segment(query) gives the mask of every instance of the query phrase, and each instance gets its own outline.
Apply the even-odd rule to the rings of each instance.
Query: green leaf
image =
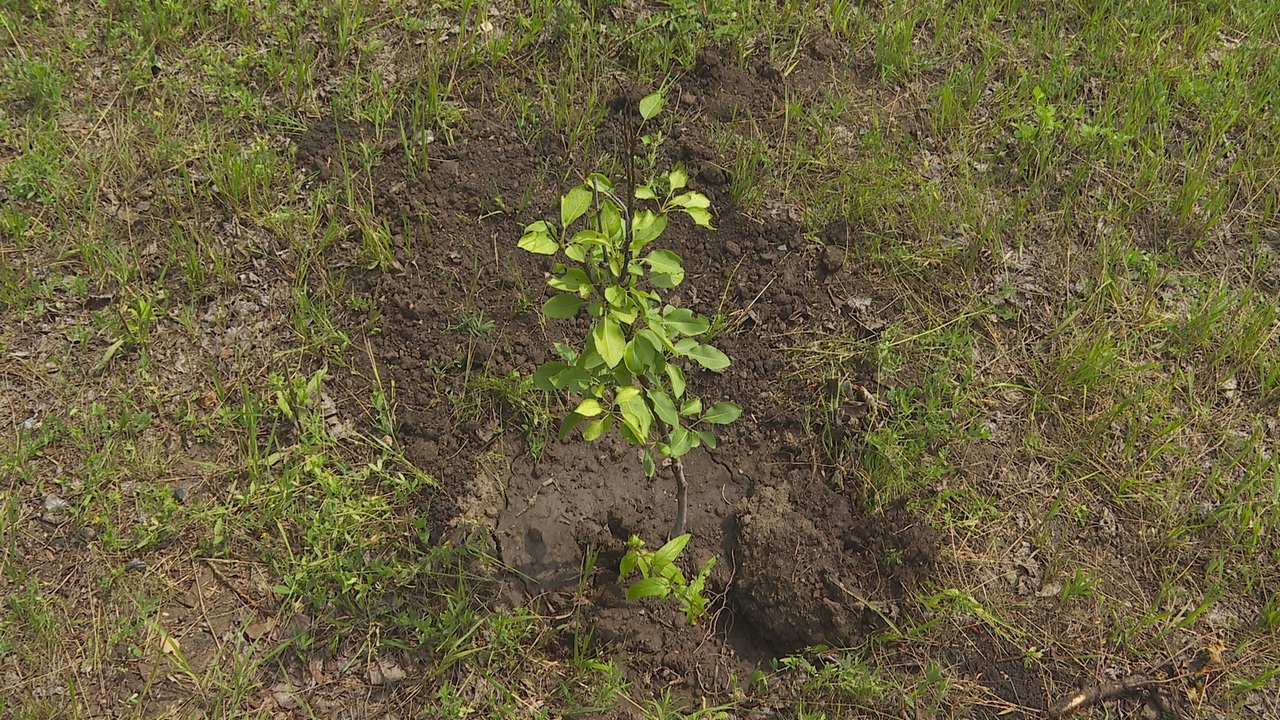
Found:
[[[710,201],[704,194],[694,191],[690,191],[671,199],[670,204],[687,209],[694,208],[698,208],[705,209],[710,207]]]
[[[664,577],[649,577],[637,581],[628,588],[626,595],[627,600],[635,600],[647,597],[656,597],[665,598],[670,594],[670,582]]]
[[[692,415],[696,415],[702,411],[703,405],[700,398],[693,398],[686,401],[680,406],[680,415],[687,417]]]
[[[636,568],[638,560],[638,553],[635,551],[630,551],[625,554],[620,563],[619,568],[619,578],[626,578]]]
[[[716,557],[712,555],[700,571],[694,581],[690,583],[690,588],[700,591],[704,586],[705,581],[709,576],[717,561]]]
[[[647,245],[662,234],[667,224],[667,218],[648,210],[640,210],[633,219],[632,228],[632,236],[630,247],[631,253],[637,253]]]
[[[663,249],[652,251],[647,255],[644,260],[649,266],[652,271],[667,274],[672,274],[683,273],[682,259],[676,253]]]
[[[615,394],[615,402],[620,404],[628,401],[640,395],[640,389],[634,386],[627,386],[618,389]]]
[[[644,260],[650,267],[652,274],[652,281],[655,286],[663,288],[673,288],[679,285],[684,279],[684,272],[681,259],[676,253],[668,250],[655,250],[647,255]]]
[[[693,581],[681,590],[680,599],[685,606],[687,621],[691,624],[697,624],[701,615],[706,612],[707,598],[702,594],[705,587],[705,582],[715,565],[716,559],[713,555],[708,561]]]
[[[649,388],[647,394],[653,405],[654,411],[658,418],[669,426],[673,427],[679,425],[679,415],[676,410],[673,399],[666,392],[659,388]]]
[[[642,117],[646,121],[651,119],[661,112],[665,104],[665,99],[660,92],[656,92],[642,98],[639,104],[639,110]]]
[[[682,371],[678,366],[668,363],[665,369],[666,373],[671,384],[672,392],[675,398],[679,398],[683,396],[686,385],[685,379]]]
[[[537,230],[531,230],[527,228],[525,234],[518,240],[518,247],[532,253],[542,255],[553,255],[559,250],[559,246],[550,234],[545,231]]]
[[[713,223],[713,218],[711,212],[707,210],[699,208],[691,208],[684,211],[692,220],[695,224],[708,230],[714,230],[716,229]]]
[[[593,373],[605,365],[603,359],[593,345],[588,344],[578,362],[577,366]]]
[[[633,309],[625,310],[613,308],[608,312],[610,316],[619,322],[620,326],[629,326],[633,324],[637,317],[636,313]]]
[[[713,424],[726,425],[732,423],[740,417],[742,413],[741,407],[731,402],[726,401],[717,403],[707,410],[703,417],[704,420]]]
[[[592,287],[590,279],[582,269],[576,268],[568,268],[558,277],[554,277],[548,280],[548,285],[554,289],[570,292],[576,292],[586,296],[581,291],[585,288],[589,294]]]
[[[685,335],[699,335],[707,331],[710,325],[709,321],[704,317],[699,315],[688,309],[675,307],[668,305],[663,312],[663,321],[667,327]]]
[[[712,216],[710,212],[705,209],[699,208],[689,208],[684,211],[693,221],[698,226],[711,230],[715,229],[712,223]]]
[[[578,357],[578,353],[573,347],[561,342],[555,342],[554,347],[557,353],[565,363],[571,364],[575,363]]]
[[[535,387],[548,392],[552,392],[561,388],[556,383],[556,377],[569,366],[560,362],[551,361],[544,364],[535,371],[533,378]]]
[[[575,316],[584,302],[580,297],[570,294],[560,294],[549,299],[542,305],[542,311],[545,316],[558,319],[566,319]]]
[[[653,300],[658,299],[655,293],[634,288],[630,292],[632,306],[636,308],[641,313],[645,315],[647,320],[649,316],[653,314]]]
[[[611,200],[607,200],[602,203],[600,210],[600,231],[614,244],[621,247],[623,239],[623,223],[619,210]]]
[[[646,448],[643,455],[643,466],[646,477],[652,478],[656,472],[656,466],[651,448]]]
[[[612,183],[608,177],[600,173],[591,173],[587,178],[585,185],[590,188],[592,188],[604,193],[612,192]]]
[[[661,323],[660,317],[652,316],[647,319],[647,328],[639,330],[636,335],[645,337],[656,351],[660,353],[664,351],[674,353],[674,347],[666,333],[666,329]]]
[[[593,197],[592,191],[583,185],[574,188],[561,198],[561,227],[566,228],[585,213],[590,207]]]
[[[573,412],[587,418],[594,417],[603,412],[603,408],[597,399],[591,398],[587,398],[582,400]]]
[[[553,361],[545,364],[536,371],[533,378],[535,386],[544,391],[551,392],[568,389],[577,392],[583,391],[591,376],[582,368]]]
[[[653,416],[644,398],[637,394],[626,401],[617,403],[621,414],[623,423],[631,429],[641,444],[647,440],[652,424]]]
[[[687,429],[682,427],[675,427],[672,431],[670,438],[670,456],[673,458],[679,458],[683,456],[693,449],[695,441],[695,435]]]
[[[564,251],[565,256],[577,262],[584,262],[586,255],[585,247],[583,245],[571,243],[565,246]]]
[[[656,351],[647,339],[638,334],[627,344],[624,354],[624,363],[628,370],[636,374],[642,374],[648,371],[656,355]]]
[[[654,563],[672,564],[684,550],[691,538],[691,534],[686,533],[670,540],[661,548],[654,553]]]
[[[629,371],[624,364],[620,364],[606,377],[611,381],[614,388],[625,388],[633,385],[634,374]]]
[[[688,182],[689,176],[682,166],[676,165],[667,175],[670,189],[674,192],[686,187]]]
[[[625,441],[630,444],[640,446],[645,445],[645,440],[641,438],[636,428],[624,418],[618,428],[620,434]]]
[[[584,441],[590,442],[595,440],[602,436],[612,425],[610,416],[605,417],[594,420],[583,426],[583,437]]]
[[[649,185],[640,185],[635,188],[635,198],[645,200],[654,200],[658,199]]]
[[[695,431],[697,435],[709,449],[716,449],[718,442],[713,432],[698,430],[700,431]]]
[[[562,419],[558,429],[558,439],[563,440],[579,425],[588,418],[579,414],[571,412]]]
[[[616,308],[622,307],[628,296],[627,290],[621,286],[611,285],[604,289],[604,296],[607,302]]]
[[[610,369],[616,367],[621,361],[625,350],[626,342],[622,331],[617,321],[611,317],[605,316],[597,324],[591,334],[595,348]]]
[[[571,366],[566,368],[553,379],[557,389],[566,389],[578,393],[582,393],[586,391],[592,379],[590,373],[581,367]]]
[[[680,356],[687,356],[689,352],[697,348],[700,344],[695,339],[689,338],[684,338],[673,344],[673,352]]]
[[[571,242],[589,246],[608,247],[610,244],[609,238],[600,232],[593,229],[583,229],[573,235]]]
[[[705,344],[700,344],[695,347],[685,352],[685,355],[693,359],[704,368],[711,370],[720,370],[730,366],[730,360],[724,353],[709,345]]]

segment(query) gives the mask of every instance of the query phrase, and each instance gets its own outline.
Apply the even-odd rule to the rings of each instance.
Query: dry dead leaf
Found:
[[[245,628],[245,633],[248,638],[255,641],[260,639],[270,632],[274,624],[270,620],[265,621],[259,620],[251,623]]]
[[[167,634],[163,634],[160,648],[162,654],[167,654],[180,655],[180,645],[178,640]]]

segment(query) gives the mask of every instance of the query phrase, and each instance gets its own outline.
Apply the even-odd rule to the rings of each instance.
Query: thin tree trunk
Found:
[[[673,467],[676,480],[677,492],[677,516],[671,534],[673,538],[684,534],[687,521],[687,483],[681,458],[675,458]]]

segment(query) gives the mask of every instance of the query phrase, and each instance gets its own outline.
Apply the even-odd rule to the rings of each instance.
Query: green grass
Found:
[[[395,151],[427,178],[485,103],[514,139],[553,151],[542,181],[551,187],[615,149],[597,135],[619,79],[655,88],[685,73],[707,47],[750,72],[764,62],[786,74],[801,66],[809,39],[825,35],[848,52],[823,93],[781,98],[769,117],[702,118],[737,210],[751,218],[789,209],[815,239],[835,220],[857,229],[847,260],[896,314],[873,334],[809,328],[771,342],[797,349],[796,374],[818,385],[831,376],[873,386],[880,406],[863,434],[825,438],[823,463],[840,469],[872,510],[903,498],[945,537],[942,569],[908,604],[922,621],[900,624],[917,669],[900,669],[885,645],[789,658],[742,693],[794,699],[797,717],[846,717],[911,708],[943,718],[1011,709],[958,671],[952,650],[974,625],[1008,641],[1031,668],[1137,666],[1211,637],[1227,644],[1225,677],[1211,689],[1211,705],[1227,717],[1249,717],[1248,702],[1275,684],[1280,477],[1275,407],[1280,397],[1280,308],[1277,303],[1280,41],[1270,3],[965,2],[880,4],[682,0],[636,8],[613,2],[379,4],[366,1],[64,4],[0,1],[0,366],[7,398],[0,402],[1,663],[20,670],[0,709],[18,719],[84,714],[120,670],[142,681],[106,698],[134,716],[240,717],[261,714],[286,658],[423,651],[421,702],[454,716],[527,717],[531,695],[551,714],[626,703],[621,660],[595,654],[574,622],[494,602],[495,561],[479,546],[440,547],[426,519],[436,480],[411,465],[395,440],[395,388],[369,364],[364,338],[382,330],[382,310],[349,273],[386,270],[432,247],[429,234],[394,226],[375,207],[377,168]],[[266,597],[278,602],[281,627],[298,613],[313,620],[305,630],[253,639],[236,630],[203,654],[161,614],[189,593],[191,576],[217,567],[218,598],[248,613]],[[535,456],[545,444],[551,412],[523,378],[475,371],[449,401],[523,435]],[[342,137],[332,178],[309,177],[295,154],[297,138],[321,121],[363,123],[366,138]],[[1002,564],[1024,543],[1042,568],[1046,598],[1020,596]],[[479,307],[447,308],[455,333],[482,341],[495,327]],[[648,717],[700,716],[667,696],[633,701]],[[837,410],[817,402],[796,410],[817,429]],[[174,686],[195,700],[178,711],[161,704]],[[181,652],[163,652],[163,637],[181,637]],[[124,570],[132,557],[146,558],[146,572]],[[529,193],[494,208],[527,206]],[[46,514],[46,496],[68,504]],[[530,302],[513,286],[512,308]]]

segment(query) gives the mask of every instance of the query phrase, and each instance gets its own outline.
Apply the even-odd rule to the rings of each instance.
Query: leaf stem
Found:
[[[687,521],[687,482],[684,471],[682,459],[677,457],[673,462],[677,491],[677,516],[670,536],[674,538],[684,534]]]
[[[623,243],[623,260],[621,266],[620,280],[630,280],[630,285],[634,286],[634,279],[630,274],[631,253],[630,246],[632,242],[636,178],[635,177],[635,141],[640,127],[632,127],[628,129],[627,146],[627,177],[625,201],[622,206],[624,226]]]

